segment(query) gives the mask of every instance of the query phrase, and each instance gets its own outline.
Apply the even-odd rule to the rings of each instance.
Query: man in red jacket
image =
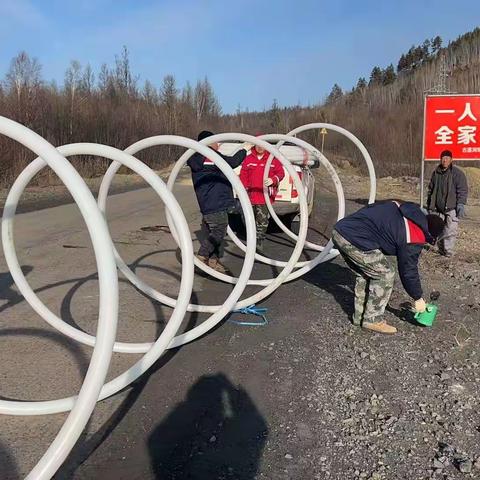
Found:
[[[269,220],[269,212],[265,202],[264,187],[268,188],[269,199],[273,203],[276,196],[279,184],[284,176],[284,170],[280,162],[275,157],[272,162],[266,179],[264,182],[265,165],[271,153],[258,146],[254,146],[249,154],[243,162],[240,174],[240,178],[248,193],[254,212],[256,222],[257,240],[257,252],[263,253],[263,247]]]

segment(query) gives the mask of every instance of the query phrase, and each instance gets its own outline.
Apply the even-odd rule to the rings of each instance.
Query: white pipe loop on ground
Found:
[[[27,478],[31,480],[48,479],[53,476],[73,447],[91,415],[96,402],[118,392],[138,378],[169,348],[177,347],[198,338],[213,328],[232,310],[260,302],[273,292],[283,283],[300,277],[322,262],[334,257],[339,252],[331,251],[332,241],[324,247],[306,241],[308,226],[308,209],[306,196],[301,180],[293,167],[277,148],[285,141],[289,141],[313,153],[327,169],[335,185],[338,202],[337,219],[343,218],[345,210],[345,200],[342,186],[336,172],[323,154],[303,140],[291,137],[297,133],[314,128],[329,128],[345,135],[359,147],[367,163],[370,176],[370,202],[374,201],[376,180],[373,165],[366,149],[357,138],[339,126],[321,123],[306,125],[294,130],[288,135],[266,135],[260,138],[240,133],[227,133],[215,135],[198,142],[182,137],[170,135],[155,136],[135,143],[123,152],[112,147],[88,143],[65,145],[57,149],[29,129],[0,116],[0,133],[16,140],[39,155],[17,178],[7,198],[2,221],[2,240],[6,261],[17,287],[34,310],[52,326],[69,337],[94,348],[90,365],[78,396],[48,401],[28,402],[0,400],[0,414],[21,415],[36,415],[71,411],[58,435]],[[96,336],[90,335],[66,323],[43,304],[28,283],[20,267],[15,250],[13,224],[17,205],[24,190],[33,177],[47,165],[55,171],[72,195],[84,218],[93,244],[98,270],[100,295],[98,324]],[[165,205],[167,219],[171,232],[181,251],[182,274],[178,299],[173,299],[152,288],[137,276],[122,260],[111,239],[105,219],[106,202],[113,177],[121,165],[125,165],[143,178],[157,193]],[[246,255],[239,278],[218,273],[194,257],[191,235],[182,210],[172,192],[177,177],[181,169],[195,152],[212,160],[230,182],[238,197],[243,211],[247,234],[246,247],[229,228],[229,234],[234,242]],[[300,209],[300,223],[298,236],[286,228],[272,209],[268,196],[267,203],[274,219],[286,234],[296,242],[290,259],[286,262],[272,259],[256,254],[256,231],[253,210],[246,191],[238,177],[225,160],[208,146],[214,142],[241,141],[260,146],[270,152],[265,175],[273,158],[277,158],[291,176],[299,195]],[[116,267],[139,289],[152,298],[174,309],[165,329],[154,343],[115,342],[118,313],[118,280]],[[222,305],[201,305],[189,304],[193,286],[194,265],[216,278],[234,285],[233,290]],[[84,181],[64,157],[83,154],[103,157],[113,160],[102,181],[97,205]],[[144,149],[160,145],[174,145],[188,149],[176,163],[170,175],[167,185],[150,168],[132,156]],[[104,385],[113,351],[125,353],[145,353],[130,369]],[[255,259],[283,269],[276,278],[258,280],[250,280]],[[180,335],[175,336],[187,311],[213,314],[200,325]],[[318,256],[307,262],[298,262],[305,245],[320,252]],[[248,298],[238,301],[247,285],[259,285],[265,288]],[[276,147],[265,140],[280,141]]]
[[[343,218],[345,211],[345,198],[342,185],[337,173],[327,158],[311,145],[303,140],[291,136],[276,134],[271,134],[258,137],[267,141],[277,141],[293,143],[302,148],[312,153],[321,163],[326,168],[332,179],[336,190],[338,205],[337,220]],[[315,257],[311,260],[302,262],[297,262],[295,268],[305,267],[302,271],[301,276],[322,262],[327,261],[338,255],[338,250],[333,250],[323,257],[320,263]],[[293,240],[298,241],[298,236],[292,232],[283,224],[274,211],[267,192],[265,188],[264,194],[267,206],[272,216],[282,230]],[[286,262],[278,260],[274,260],[264,256],[256,254],[256,259],[266,264],[273,266],[284,266]],[[229,236],[238,248],[244,251],[246,247],[229,227],[227,231]],[[306,241],[303,246],[322,252],[325,247]],[[264,181],[268,176],[269,168],[273,160],[272,153],[267,160],[264,175]],[[299,276],[290,276],[284,281],[287,282]],[[266,283],[269,279],[261,281]],[[293,275],[298,275],[296,271]],[[295,175],[298,177],[296,170]]]
[[[199,143],[207,145],[212,143],[238,140],[259,145],[271,152],[278,158],[282,159],[292,177],[299,192],[301,219],[300,224],[299,239],[290,259],[284,269],[274,280],[270,280],[265,284],[265,288],[256,294],[237,303],[234,307],[235,309],[249,306],[262,300],[269,295],[284,282],[294,268],[302,251],[308,228],[308,210],[305,193],[300,180],[294,169],[278,150],[268,143],[254,136],[238,133],[227,133],[211,136]],[[138,288],[144,293],[158,301],[169,306],[175,305],[175,300],[165,296],[151,287],[138,277],[123,261],[120,256],[116,256],[117,264],[124,275]],[[103,180],[100,188],[98,201],[100,208],[104,211],[109,188],[114,176],[121,165],[112,162]],[[169,177],[167,185],[171,191],[181,169],[196,151],[191,148],[182,155],[175,165]],[[195,258],[195,265],[217,279],[233,284],[237,287],[242,275],[236,278],[216,272]],[[146,148],[163,144],[160,136],[142,140],[127,148],[126,152],[135,154]],[[238,196],[245,214],[245,208],[242,202],[241,194],[242,190],[248,196],[238,177],[229,166],[229,175],[226,175]],[[212,313],[219,311],[220,305],[193,305],[189,305],[189,311]],[[172,346],[179,346],[189,341],[189,332],[172,342]],[[212,150],[205,147],[207,151],[201,154],[216,162],[217,157],[224,161],[221,157]],[[250,247],[254,257],[255,255],[255,241],[250,246],[248,235],[248,220],[245,215],[247,227],[247,255]],[[167,211],[167,220],[175,239],[175,230]],[[252,207],[248,199],[248,206]],[[250,281],[253,283],[261,281]]]
[[[374,165],[370,155],[366,148],[363,144],[357,137],[347,130],[337,125],[331,124],[330,123],[316,122],[317,123],[306,124],[294,129],[287,134],[289,136],[295,136],[308,130],[321,129],[325,128],[325,129],[334,131],[348,138],[360,151],[366,163],[369,175],[370,187],[368,203],[374,203],[376,195],[376,177]]]
[[[4,117],[0,117],[0,133],[15,140],[43,158],[59,177],[72,195],[80,210],[88,229],[93,246],[98,269],[99,285],[99,317],[95,344],[88,370],[75,403],[70,406],[71,411],[58,434],[43,456],[27,477],[30,480],[48,480],[54,475],[72,449],[85,427],[92,413],[107,375],[116,334],[118,315],[118,280],[114,258],[111,246],[111,240],[106,223],[94,200],[93,196],[84,181],[69,162],[50,144],[40,136],[23,126]],[[13,221],[13,217],[9,198],[7,198],[2,219],[2,241],[7,244],[12,240],[9,236],[10,229],[5,227]],[[11,415],[15,402],[0,400],[0,413]]]
[[[233,134],[220,134],[214,135],[205,139],[200,142],[207,145],[230,141],[240,141],[257,145],[270,152],[271,156],[275,156],[285,168],[293,180],[295,186],[298,190],[300,206],[300,219],[299,234],[293,253],[288,262],[278,262],[274,265],[284,267],[280,275],[274,278],[259,280],[250,280],[247,285],[256,285],[268,287],[273,283],[278,284],[278,277],[283,277],[282,283],[287,281],[293,269],[297,267],[300,262],[298,260],[304,247],[308,230],[308,206],[305,191],[302,183],[295,169],[284,155],[274,146],[259,137],[255,137],[250,135],[237,133]],[[172,171],[167,184],[171,190],[180,170],[186,162],[191,157],[192,152],[188,151],[179,160]],[[271,292],[265,289],[253,296],[242,301],[237,308],[242,308],[258,302],[267,297]],[[205,265],[199,262],[199,267],[206,272],[218,279],[230,283],[235,283],[237,279],[231,276],[218,273],[210,268],[205,268]],[[237,246],[243,245],[242,251],[246,251],[245,245],[237,238],[232,230],[228,226],[227,231],[233,240],[232,236],[238,240]],[[255,259],[261,261],[269,259],[255,252]],[[295,254],[297,247],[299,251],[298,255]],[[291,260],[294,255],[295,261]]]
[[[76,155],[88,155],[102,157],[119,162],[132,170],[146,180],[173,214],[173,217],[181,230],[180,247],[182,255],[182,273],[179,297],[169,322],[169,328],[163,331],[157,342],[162,345],[166,342],[168,346],[184,318],[193,287],[193,248],[187,223],[182,210],[175,198],[155,172],[136,158],[112,147],[102,145],[82,143],[62,146],[57,149],[65,157]],[[6,260],[13,277],[20,292],[35,311],[53,327],[70,338],[86,345],[94,346],[96,338],[65,322],[44,305],[29,285],[21,269],[15,250],[14,242],[13,221],[5,221],[3,233],[9,240],[3,242]],[[8,197],[9,212],[12,220],[20,198],[25,188],[36,174],[47,165],[43,158],[37,158],[25,168],[13,184]],[[114,351],[122,353],[145,353],[149,351],[154,343],[131,343],[115,342]],[[47,408],[61,408],[61,410],[47,411],[41,413],[55,413],[67,410],[58,403]],[[29,402],[20,402],[21,414],[26,414]],[[34,402],[32,413],[38,410],[38,403]],[[162,337],[166,335],[167,341]],[[163,353],[163,349],[158,356]],[[171,331],[173,327],[173,336]]]

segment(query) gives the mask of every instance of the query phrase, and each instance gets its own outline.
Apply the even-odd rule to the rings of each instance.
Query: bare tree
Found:
[[[36,58],[30,58],[26,52],[22,51],[11,61],[10,68],[6,76],[7,83],[7,87],[15,91],[19,103],[23,93],[29,96],[33,93],[34,89],[40,86],[41,82],[41,66]]]
[[[70,65],[65,74],[64,89],[66,94],[69,99],[70,106],[69,119],[69,134],[72,135],[73,131],[75,108],[76,95],[81,83],[82,75],[82,68],[80,63],[76,60],[72,60]]]

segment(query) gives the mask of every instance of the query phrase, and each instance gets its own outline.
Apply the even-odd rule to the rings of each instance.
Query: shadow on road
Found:
[[[20,337],[41,338],[49,341],[69,351],[69,352],[74,358],[78,367],[79,375],[84,376],[88,368],[89,363],[89,359],[79,344],[60,333],[39,328],[32,327],[30,328],[2,328],[0,331],[0,337]],[[0,400],[15,401],[21,401],[17,398],[12,398],[0,395]]]
[[[335,299],[350,320],[354,312],[354,294],[355,276],[348,267],[339,265],[334,262],[327,262],[322,264],[321,268],[314,269],[303,277],[305,281],[331,294]],[[401,320],[414,325],[419,325],[414,319],[409,302],[404,302],[397,308],[388,305],[385,310]]]
[[[116,410],[95,433],[89,433],[87,427],[66,461],[56,475],[58,479],[70,479],[75,472],[108,438],[129,412],[147,384],[151,375],[172,359],[178,349],[165,353],[150,369],[150,370],[128,388],[128,394]],[[89,365],[88,358],[80,345],[59,333],[37,328],[12,328],[1,330],[0,335],[7,336],[27,336],[45,338],[69,350],[75,358],[81,375],[85,375]],[[78,290],[86,283],[90,281],[98,281],[97,272],[83,277],[64,280],[41,287],[35,290],[36,294],[64,285],[72,285],[62,300],[61,309],[61,318],[70,325],[80,329],[76,323],[71,311],[71,304]],[[24,301],[24,297],[13,289],[14,281],[9,272],[0,273],[0,300],[7,300],[4,304],[0,306],[0,312],[12,307]],[[179,276],[165,269],[142,263],[146,258],[162,251],[156,251],[140,257],[130,264],[130,268],[134,271],[139,267],[146,269],[151,269],[172,276],[180,282]],[[155,315],[154,321],[157,325],[157,338],[161,333],[166,323],[161,304],[149,299],[154,307]],[[13,458],[0,447],[0,478],[3,480],[3,473],[13,469],[12,464]],[[183,328],[188,331],[197,324],[198,314],[191,314]],[[22,271],[26,277],[34,268],[30,266],[22,266]],[[196,295],[192,293],[192,302],[196,303],[198,299]],[[14,400],[6,397],[0,397],[4,400]],[[12,472],[12,478],[18,477]],[[146,295],[139,291],[144,296]]]
[[[302,277],[305,281],[331,294],[349,318],[352,317],[354,310],[354,296],[353,292],[355,280],[354,274],[349,268],[330,261],[323,263],[320,267],[314,269]]]
[[[17,465],[13,456],[4,444],[0,442],[0,472],[2,480],[16,480],[20,477],[17,469]]]
[[[14,281],[10,273],[11,272],[0,272],[0,301],[6,300],[6,303],[0,306],[0,313],[10,307],[23,301],[23,296],[14,290],[13,289]],[[25,265],[21,267],[21,268],[24,275],[26,276],[33,270],[33,266]]]
[[[143,375],[124,390],[129,392],[121,403],[107,420],[93,434],[89,432],[90,421],[67,459],[54,477],[58,480],[64,480],[71,479],[75,473],[88,459],[98,449],[109,439],[114,431],[121,423],[129,413],[147,385],[152,375],[169,362],[177,353],[178,349],[169,350]],[[135,272],[139,267],[170,275],[180,281],[179,276],[163,268],[141,263],[147,258],[162,251],[157,251],[141,256],[128,266]],[[155,312],[155,322],[157,326],[156,338],[160,336],[166,323],[161,305],[148,297],[139,290],[137,291],[150,300]],[[64,304],[64,314],[71,316],[69,306],[79,285],[75,284],[67,294],[68,300]],[[198,314],[193,313],[184,327],[186,331],[192,329],[198,321]],[[192,292],[191,302],[197,303],[198,297]],[[92,277],[88,276],[83,281]]]
[[[167,418],[155,428],[148,440],[148,446],[154,478],[165,480],[190,480],[219,479],[252,480],[256,477],[268,433],[268,425],[245,390],[232,384],[224,374],[219,374],[201,377],[190,389],[185,400],[176,406]]]

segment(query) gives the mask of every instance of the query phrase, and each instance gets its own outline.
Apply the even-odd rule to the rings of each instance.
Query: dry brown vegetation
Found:
[[[420,46],[411,48],[407,55],[402,55],[396,73],[392,64],[383,70],[374,66],[369,82],[361,77],[354,89],[345,92],[336,84],[324,104],[306,108],[297,107],[281,109],[274,103],[271,109],[259,118],[257,113],[238,113],[230,118],[229,128],[239,127],[247,129],[259,128],[266,131],[287,131],[305,123],[323,121],[340,125],[354,133],[366,146],[374,160],[378,173],[383,176],[419,175],[420,166],[423,119],[423,100],[426,92],[438,92],[444,90],[457,93],[480,93],[480,27],[442,48],[439,37]],[[358,152],[350,143],[330,134],[327,138],[326,147],[332,154],[360,160]],[[309,140],[320,146],[320,136],[318,131],[309,134]]]
[[[212,87],[206,78],[193,87],[188,84],[180,89],[172,75],[167,75],[158,89],[147,80],[141,88],[137,77],[131,71],[128,53],[125,47],[111,68],[104,64],[96,76],[89,66],[72,61],[66,72],[63,87],[43,82],[40,63],[23,52],[13,59],[9,70],[0,86],[0,114],[20,122],[37,132],[56,146],[76,142],[91,142],[107,144],[123,149],[138,140],[152,135],[177,134],[195,138],[200,129],[210,128],[216,131],[267,132],[286,132],[302,124],[318,121],[335,123],[348,129],[360,138],[373,156],[379,175],[418,175],[420,166],[423,98],[426,91],[437,89],[444,78],[448,90],[461,93],[480,93],[480,27],[442,48],[439,37],[411,49],[401,58],[396,72],[392,64],[384,69],[374,68],[369,82],[360,77],[356,87],[346,93],[336,84],[324,103],[309,107],[279,107],[275,100],[267,112],[245,112],[223,115]],[[8,184],[35,157],[19,144],[0,136],[0,184]],[[351,145],[334,134],[327,136],[326,150],[335,155],[349,158],[354,165],[359,154]],[[178,149],[162,148],[146,152],[140,157],[156,168],[161,168],[178,158]],[[98,176],[105,168],[107,161],[82,157],[71,160],[84,177]],[[320,145],[319,131],[304,135],[310,142]],[[39,181],[46,184],[54,181],[47,172]]]

